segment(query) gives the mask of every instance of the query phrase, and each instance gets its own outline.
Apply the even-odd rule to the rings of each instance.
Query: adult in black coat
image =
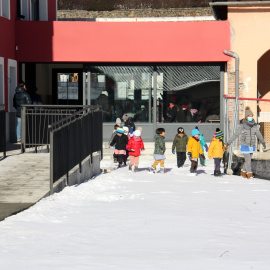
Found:
[[[17,142],[20,142],[21,140],[21,105],[25,105],[32,104],[32,103],[31,99],[29,95],[26,91],[26,87],[24,82],[22,81],[21,80],[15,90],[15,94],[13,98],[13,105],[17,112],[16,111],[17,123],[17,130],[16,128],[17,136]]]

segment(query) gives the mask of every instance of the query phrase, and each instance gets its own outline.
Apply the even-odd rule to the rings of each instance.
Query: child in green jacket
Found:
[[[178,168],[183,167],[184,164],[186,159],[186,149],[188,140],[188,136],[185,133],[183,128],[181,127],[180,126],[177,130],[178,134],[175,136],[172,147],[172,153],[175,154],[175,149],[176,147],[177,159],[177,166]]]
[[[165,143],[165,129],[163,128],[158,128],[156,131],[155,139],[155,143],[154,156],[155,161],[150,169],[150,172],[154,172],[156,171],[156,167],[160,162],[160,172],[163,173],[165,172],[164,167],[165,156],[164,154],[166,150]]]

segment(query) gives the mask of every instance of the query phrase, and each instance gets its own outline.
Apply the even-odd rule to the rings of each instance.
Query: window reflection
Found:
[[[219,122],[220,116],[220,65],[210,64],[182,64],[184,65],[156,66],[157,74],[157,83],[156,87],[157,91],[156,118],[158,123],[193,122]],[[153,81],[154,70],[154,66],[95,66],[90,68],[91,80],[91,105],[101,105],[103,112],[103,121],[108,122],[115,122],[117,118],[122,119],[123,114],[128,114],[128,116],[133,118],[135,122],[152,122],[153,116],[153,99],[154,79]]]

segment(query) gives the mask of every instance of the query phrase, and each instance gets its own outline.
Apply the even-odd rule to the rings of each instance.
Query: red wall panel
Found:
[[[186,22],[73,22],[62,21],[48,22],[24,22],[18,21],[16,24],[16,43],[19,47],[16,57],[18,61],[25,62],[50,62],[54,61],[59,62],[202,62],[227,61],[228,57],[223,54],[224,49],[230,50],[230,26],[228,21]]]

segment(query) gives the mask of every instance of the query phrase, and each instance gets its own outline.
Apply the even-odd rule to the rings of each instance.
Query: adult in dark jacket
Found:
[[[127,117],[126,121],[125,118],[125,116],[128,116],[125,114],[122,119],[123,119],[124,123],[124,127],[125,126],[129,128],[129,133],[132,135],[136,128],[134,122],[133,118],[131,117]]]
[[[38,89],[35,85],[32,89],[31,88],[29,94],[33,105],[42,105],[43,103],[40,95],[38,94],[37,93]]]
[[[17,113],[16,111],[17,121],[17,130],[16,128],[17,136],[17,142],[21,142],[21,105],[26,105],[33,104],[29,95],[26,91],[26,87],[24,82],[22,81],[21,80],[15,90],[15,94],[13,98],[13,105],[15,109],[16,107]]]
[[[185,133],[183,128],[181,127],[180,126],[177,130],[178,134],[175,136],[172,147],[172,153],[175,154],[175,149],[176,147],[177,159],[177,164],[178,168],[182,167],[184,164],[186,159],[186,155],[187,147],[188,137]]]
[[[176,107],[172,102],[171,104],[170,102],[169,107],[166,114],[166,122],[175,122],[176,120],[177,109]]]
[[[123,128],[118,127],[116,131],[116,134],[113,139],[111,143],[110,142],[110,147],[115,145],[114,153],[116,157],[117,155],[119,165],[117,166],[120,167],[121,167],[124,159],[126,155],[126,147],[128,143],[128,138],[124,133],[124,132]]]
[[[252,154],[254,153],[255,149],[255,140],[256,142],[255,136],[258,136],[257,137],[262,144],[265,150],[266,146],[266,145],[262,135],[259,130],[259,126],[256,123],[253,118],[253,114],[249,107],[246,107],[245,112],[245,118],[241,120],[237,130],[235,134],[230,138],[226,145],[227,146],[228,146],[237,138],[241,135],[240,142],[240,148],[245,160],[243,167],[241,171],[241,176],[245,178],[253,178],[253,174],[251,170],[251,162]]]
[[[139,122],[147,122],[148,120],[148,119],[147,111],[144,105],[141,105],[141,109],[136,113],[136,117],[135,120]]]

